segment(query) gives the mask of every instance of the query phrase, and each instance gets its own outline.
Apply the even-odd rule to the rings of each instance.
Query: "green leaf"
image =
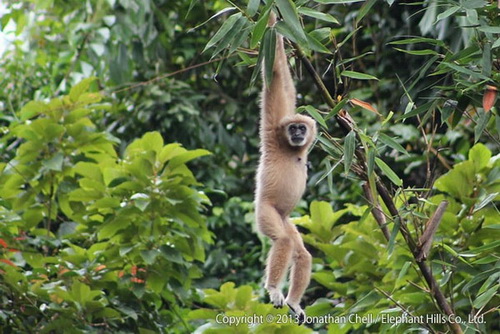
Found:
[[[335,24],[340,24],[340,23],[336,18],[331,15],[330,14],[321,12],[311,8],[304,7],[300,7],[298,10],[299,13],[303,15],[315,18],[319,20]]]
[[[270,87],[272,81],[275,58],[276,44],[276,31],[274,27],[270,27],[266,32],[263,39],[263,48],[260,52],[264,52],[264,75],[267,87]]]
[[[483,27],[479,27],[478,30],[487,33],[496,34],[500,34],[500,27],[486,26],[481,26]]]
[[[407,151],[398,143],[392,138],[387,135],[383,133],[380,133],[378,139],[383,143],[401,153],[407,155],[409,155]]]
[[[232,32],[232,29],[235,24],[242,18],[242,14],[241,13],[237,13],[232,15],[225,21],[221,27],[209,41],[202,52],[204,52],[210,48],[214,46],[223,38],[229,33]]]
[[[441,13],[437,16],[437,21],[440,21],[452,15],[457,12],[457,11],[461,9],[459,6],[454,6],[450,8],[449,8],[445,11]]]
[[[482,143],[478,143],[471,148],[468,155],[469,159],[473,162],[475,171],[478,172],[482,170],[483,168],[487,166],[492,156],[492,152],[483,144]]]
[[[327,120],[333,117],[338,114],[338,113],[345,105],[349,100],[347,99],[343,99],[339,101],[335,106],[329,113],[325,118],[325,120]]]
[[[260,0],[249,0],[247,8],[247,13],[250,17],[254,16],[257,12],[258,8],[259,8]]]
[[[90,77],[83,80],[71,88],[69,95],[71,101],[73,102],[77,102],[81,95],[89,90],[90,85],[95,81],[98,79],[95,77]]]
[[[384,161],[377,157],[376,156],[375,161],[377,165],[382,171],[389,179],[392,182],[397,186],[401,186],[402,185],[402,181],[397,175]]]
[[[307,39],[304,30],[302,29],[295,5],[292,0],[274,0],[282,16],[284,21],[288,26],[291,30],[292,33],[295,37],[299,44],[303,45],[307,45]]]
[[[250,49],[254,49],[261,40],[266,30],[267,24],[269,20],[269,18],[271,7],[269,4],[273,4],[271,0],[266,7],[265,7],[254,28],[252,32],[252,37],[250,43]]]
[[[208,151],[203,149],[197,149],[195,150],[188,151],[186,152],[178,155],[172,158],[169,163],[169,168],[173,169],[177,167],[182,164],[184,164],[189,161],[203,156],[209,155],[212,153]]]
[[[354,131],[352,129],[345,138],[344,147],[344,170],[346,174],[348,173],[351,167],[354,155],[356,139],[356,135]]]
[[[317,109],[310,105],[305,105],[307,106],[302,106],[298,108],[299,111],[304,110],[313,118],[323,127],[326,129],[328,129],[328,127],[325,121]]]
[[[394,48],[398,51],[409,54],[414,55],[438,55],[438,53],[436,51],[428,49],[420,50],[406,50],[398,48]]]
[[[354,79],[363,80],[380,80],[374,76],[363,73],[357,72],[355,71],[343,70],[340,75],[342,76],[349,77]]]
[[[57,171],[62,171],[62,169],[64,158],[64,154],[60,152],[57,152],[53,157],[48,160],[43,160],[42,165],[46,168],[50,170]]]
[[[427,43],[438,46],[443,47],[446,45],[443,41],[430,38],[418,37],[416,38],[410,38],[397,41],[390,42],[389,44],[394,45],[408,44],[423,43]]]
[[[474,308],[479,309],[483,308],[497,293],[499,289],[500,285],[498,284],[497,284],[486,291],[480,295],[474,300],[473,305]]]
[[[219,54],[222,50],[228,47],[236,41],[242,40],[240,37],[245,29],[245,25],[249,22],[245,18],[240,15],[238,19],[231,28],[229,32],[225,34],[223,38],[219,42],[212,55],[212,58]],[[234,49],[241,46],[236,44],[232,46]]]
[[[19,113],[20,119],[21,121],[25,121],[32,118],[38,114],[42,114],[48,111],[48,108],[46,104],[42,102],[38,101],[30,101],[21,109]]]
[[[373,6],[377,1],[378,0],[367,0],[358,12],[356,19],[357,24],[365,17]]]
[[[150,250],[142,250],[141,252],[141,256],[143,260],[144,260],[146,264],[151,265],[155,262],[156,258],[160,253],[158,250],[154,249]]]

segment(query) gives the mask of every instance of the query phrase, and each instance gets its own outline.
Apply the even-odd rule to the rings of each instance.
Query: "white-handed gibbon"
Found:
[[[289,216],[305,191],[307,175],[307,156],[316,134],[316,124],[312,118],[295,113],[296,93],[284,48],[283,37],[278,35],[276,39],[276,50],[271,84],[267,87],[265,77],[262,97],[260,127],[260,158],[256,178],[256,193],[255,198],[257,229],[272,240],[272,245],[268,255],[266,270],[266,281],[265,286],[275,307],[282,307],[286,303],[296,315],[300,323],[304,321],[306,315],[300,306],[300,301],[310,280],[312,257],[305,247],[302,238],[297,229],[289,220]],[[290,284],[286,300],[281,290],[282,283],[290,267]],[[268,25],[273,25],[276,19],[272,13]]]

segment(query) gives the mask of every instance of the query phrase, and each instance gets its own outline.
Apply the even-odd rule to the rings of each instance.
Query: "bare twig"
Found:
[[[426,224],[426,227],[421,237],[420,237],[418,245],[420,249],[418,255],[416,259],[418,261],[422,261],[426,259],[431,246],[434,235],[441,221],[442,217],[445,212],[448,205],[448,201],[442,201],[432,216]]]

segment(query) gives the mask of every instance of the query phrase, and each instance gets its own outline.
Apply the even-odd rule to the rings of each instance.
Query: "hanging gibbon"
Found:
[[[255,202],[257,227],[260,232],[272,240],[272,245],[267,258],[265,287],[274,306],[280,308],[286,303],[295,314],[299,324],[305,320],[305,314],[299,303],[310,281],[312,257],[305,247],[302,238],[297,229],[289,220],[289,216],[305,191],[307,175],[307,156],[316,134],[316,124],[312,118],[295,113],[296,93],[284,48],[283,37],[278,34],[276,41],[276,50],[271,84],[267,86],[265,78],[262,93],[260,124],[260,158],[256,178],[256,187]],[[281,290],[282,283],[290,267],[290,284],[286,300]],[[272,13],[268,24],[273,26],[276,20]]]

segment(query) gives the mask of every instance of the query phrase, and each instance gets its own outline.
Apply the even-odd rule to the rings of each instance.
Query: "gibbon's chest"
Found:
[[[264,157],[260,167],[259,176],[262,186],[263,196],[271,200],[279,206],[281,211],[288,213],[292,211],[295,206],[302,196],[305,190],[307,177],[307,159],[305,156],[293,155],[273,155],[272,157],[268,156]]]

